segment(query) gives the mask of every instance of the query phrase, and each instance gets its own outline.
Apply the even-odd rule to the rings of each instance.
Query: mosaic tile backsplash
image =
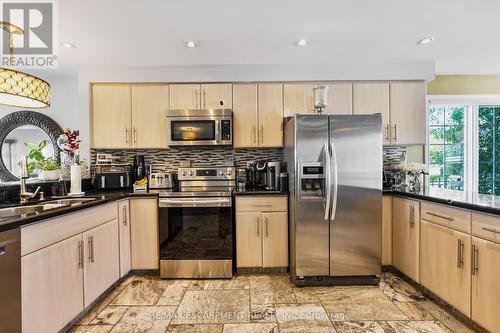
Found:
[[[225,161],[234,161],[235,167],[244,167],[247,161],[254,161],[263,159],[282,160],[283,156],[282,149],[278,148],[254,149],[235,149],[231,147],[222,147],[204,147],[200,148],[186,147],[171,148],[167,150],[154,150],[150,149],[144,150],[114,150],[92,149],[91,154],[91,163],[95,164],[97,153],[107,153],[112,154],[120,159],[122,163],[128,163],[132,164],[134,156],[138,154],[145,156],[145,161],[147,165],[157,165],[159,169],[167,171],[176,171],[180,165],[180,162],[190,160],[193,166],[223,166]]]

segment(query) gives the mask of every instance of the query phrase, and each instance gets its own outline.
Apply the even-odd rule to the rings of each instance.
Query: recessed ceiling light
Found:
[[[65,47],[66,48],[71,49],[76,48],[76,45],[68,42],[61,42],[61,46]]]
[[[428,37],[421,39],[417,42],[417,45],[423,45],[432,43],[435,39],[435,38],[431,36],[429,37]]]
[[[301,40],[297,40],[295,43],[296,46],[303,47],[307,45],[308,44],[308,40],[304,39],[299,39]]]
[[[187,47],[190,48],[195,48],[199,46],[199,43],[195,41],[187,41],[183,44]]]

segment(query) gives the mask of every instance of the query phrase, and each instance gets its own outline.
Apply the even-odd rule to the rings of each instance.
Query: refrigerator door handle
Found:
[[[334,222],[336,215],[337,202],[338,192],[338,188],[337,159],[335,146],[333,142],[331,142],[331,163],[333,163],[333,167],[332,178],[331,182],[333,186],[332,185],[333,189],[332,207],[330,216],[330,220]]]
[[[324,216],[324,220],[329,221],[329,217],[331,202],[331,189],[330,168],[331,156],[329,146],[329,144],[325,142],[323,152],[324,150],[325,168],[326,168],[325,173],[325,182],[326,192],[324,200],[324,208],[325,212]]]

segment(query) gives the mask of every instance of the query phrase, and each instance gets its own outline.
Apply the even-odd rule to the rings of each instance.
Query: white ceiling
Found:
[[[58,0],[59,40],[76,44],[76,49],[59,48],[60,71],[73,71],[82,66],[139,66],[231,64],[359,64],[435,62],[437,74],[500,73],[500,0],[262,0],[146,0],[142,1],[120,0]],[[427,36],[435,36],[435,43],[417,47],[416,41]],[[201,45],[191,50],[183,46],[185,40],[197,40]],[[293,45],[300,38],[309,39],[309,46],[300,48]]]

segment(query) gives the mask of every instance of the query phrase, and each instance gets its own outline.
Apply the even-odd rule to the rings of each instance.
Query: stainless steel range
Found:
[[[232,278],[233,229],[232,210],[232,191],[235,185],[235,167],[225,167],[205,168],[195,167],[193,168],[179,168],[178,173],[179,186],[177,190],[159,190],[160,227],[160,273],[162,278]]]

